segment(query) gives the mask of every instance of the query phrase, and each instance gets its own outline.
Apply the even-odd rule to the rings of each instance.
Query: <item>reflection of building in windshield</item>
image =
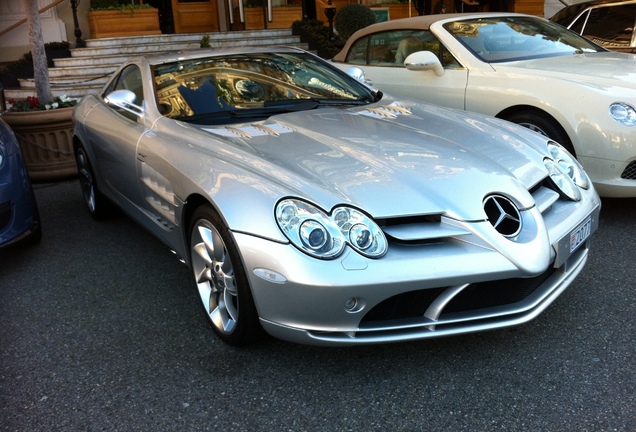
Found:
[[[174,118],[191,116],[235,109],[245,109],[262,107],[267,102],[303,99],[354,100],[358,97],[349,88],[346,81],[308,56],[278,55],[265,54],[255,58],[241,55],[182,61],[158,66],[154,70],[158,101],[164,115]]]

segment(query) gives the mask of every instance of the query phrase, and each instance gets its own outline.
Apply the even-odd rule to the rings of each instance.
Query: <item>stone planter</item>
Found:
[[[87,12],[89,23],[90,34],[92,38],[99,38],[129,36],[150,35],[156,35],[161,34],[158,11],[155,7],[146,9],[100,10]]]
[[[77,169],[72,147],[73,129],[72,117],[73,107],[41,111],[25,112],[6,112],[2,117],[15,133],[31,180],[35,182],[49,181],[77,175]]]

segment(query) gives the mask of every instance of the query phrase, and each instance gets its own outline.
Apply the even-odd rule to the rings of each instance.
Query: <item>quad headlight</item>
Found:
[[[609,109],[609,113],[612,118],[618,122],[626,126],[636,126],[636,108],[629,104],[622,102],[615,102],[610,105]]]
[[[314,205],[298,199],[285,199],[278,203],[275,210],[276,221],[284,234],[294,245],[306,253],[317,258],[328,259],[334,258],[340,255],[347,244],[362,255],[372,258],[379,258],[386,253],[388,245],[385,237],[378,225],[363,213],[353,208],[345,206],[336,207],[330,215]]]
[[[573,200],[577,201],[581,199],[581,194],[578,188],[589,189],[589,180],[583,169],[576,159],[560,145],[554,142],[548,142],[548,150],[550,157],[544,158],[544,163],[552,180],[565,196]]]

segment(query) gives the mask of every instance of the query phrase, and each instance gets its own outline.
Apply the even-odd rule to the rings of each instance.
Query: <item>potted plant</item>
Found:
[[[154,35],[161,34],[158,10],[147,4],[143,4],[140,0],[135,1],[117,0],[91,0],[90,9],[87,15],[91,37],[97,38],[148,35]]]
[[[31,52],[30,51],[22,55],[20,59],[10,62],[0,69],[0,81],[5,89],[10,88],[19,87],[19,83],[18,79],[25,78],[34,78],[33,61]],[[70,43],[67,41],[61,41],[57,42],[51,42],[44,44],[48,67],[54,67],[53,60],[57,58],[65,58],[71,56],[70,49]]]
[[[26,12],[29,31],[33,71],[37,97],[32,97],[22,101],[9,100],[10,109],[5,111],[6,107],[1,107],[0,112],[4,120],[16,133],[31,179],[36,180],[49,180],[77,173],[72,147],[73,126],[72,121],[72,109],[78,100],[69,98],[53,98],[49,80],[47,59],[43,39],[37,0],[23,0]]]

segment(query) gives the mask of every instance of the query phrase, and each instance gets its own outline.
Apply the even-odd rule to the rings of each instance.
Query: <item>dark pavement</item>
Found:
[[[531,323],[514,329],[412,343],[334,349],[296,345],[268,338],[252,348],[231,348],[215,338],[200,307],[190,272],[164,246],[124,216],[103,222],[94,222],[84,208],[77,180],[35,186],[43,224],[43,240],[39,246],[0,253],[0,431],[11,431],[395,431],[636,431],[636,239],[636,200],[605,200],[590,259],[581,276],[548,310]]]

